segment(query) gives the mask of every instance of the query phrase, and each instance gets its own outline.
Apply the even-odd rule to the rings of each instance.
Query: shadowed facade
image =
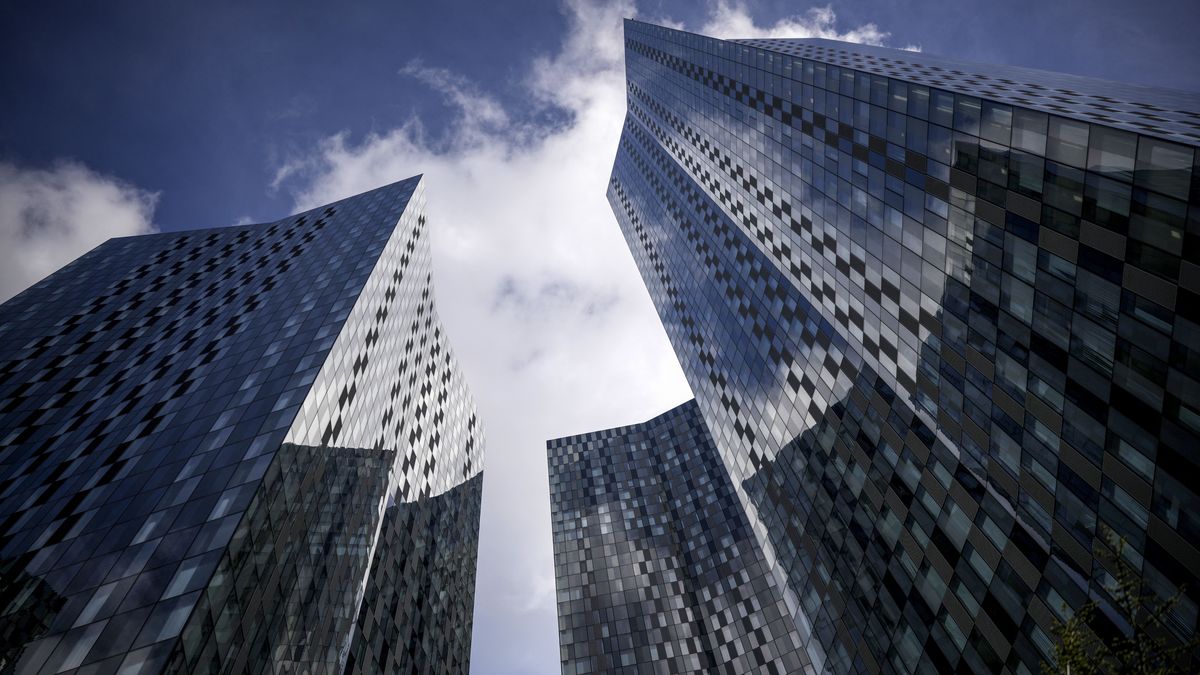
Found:
[[[813,672],[790,625],[790,618],[694,400],[644,423],[547,441],[562,671],[566,675],[589,673],[788,673]]]
[[[631,21],[625,24],[628,112],[607,194],[812,664],[830,672],[1038,672],[1050,653],[1052,623],[1091,597],[1102,600],[1099,633],[1126,630],[1104,587],[1114,572],[1095,548],[1116,537],[1148,589],[1165,598],[1187,589],[1165,622],[1172,641],[1196,634],[1199,502],[1188,478],[1198,468],[1200,304],[1200,180],[1198,96],[823,40],[719,40]]]

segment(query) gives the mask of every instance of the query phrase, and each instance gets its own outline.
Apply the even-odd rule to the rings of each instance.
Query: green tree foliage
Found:
[[[1200,646],[1200,638],[1194,637],[1183,644],[1171,638],[1166,618],[1182,598],[1183,588],[1165,601],[1152,592],[1145,592],[1141,583],[1140,572],[1124,558],[1125,541],[1110,538],[1108,547],[1097,546],[1097,556],[1109,562],[1116,575],[1109,587],[1114,607],[1128,623],[1128,631],[1106,642],[1096,635],[1092,627],[1100,606],[1095,599],[1085,603],[1064,622],[1056,621],[1052,631],[1055,641],[1052,663],[1043,663],[1043,670],[1048,674],[1088,675],[1107,673],[1138,675],[1173,675],[1191,672],[1192,652]]]

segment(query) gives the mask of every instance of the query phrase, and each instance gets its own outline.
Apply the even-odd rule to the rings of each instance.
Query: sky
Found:
[[[270,220],[419,173],[426,174],[439,312],[476,399],[487,437],[473,652],[474,673],[558,673],[557,631],[544,442],[550,438],[643,421],[691,397],[604,195],[624,111],[621,18],[634,17],[719,37],[818,36],[910,48],[961,59],[1018,65],[1200,91],[1200,8],[1194,1],[856,0],[814,5],[792,2],[538,0],[328,3],[293,1],[272,3],[4,3],[0,13],[0,301],[112,236]]]

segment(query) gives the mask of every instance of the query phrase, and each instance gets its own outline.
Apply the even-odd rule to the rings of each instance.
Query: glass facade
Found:
[[[813,673],[788,613],[694,400],[644,423],[547,441],[562,671],[566,675],[590,673]]]
[[[608,196],[806,651],[818,672],[1038,672],[1050,653],[1052,624],[1092,597],[1103,603],[1096,631],[1122,631],[1126,623],[1110,606],[1111,558],[1096,552],[1116,539],[1151,594],[1183,597],[1166,618],[1174,640],[1195,636],[1200,598],[1200,501],[1189,479],[1200,469],[1200,175],[1200,96],[1019,69],[965,64],[914,53],[818,40],[724,41],[632,21],[625,24],[628,109]]]
[[[423,186],[419,176],[272,223],[112,239],[0,307],[0,671],[17,673],[246,672],[361,672],[385,666],[393,672],[465,671],[469,658],[482,462],[482,436],[469,393],[450,352],[434,310]]]

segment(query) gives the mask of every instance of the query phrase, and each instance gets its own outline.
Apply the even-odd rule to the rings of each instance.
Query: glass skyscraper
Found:
[[[272,223],[111,239],[0,307],[0,671],[18,673],[464,672],[469,660],[483,454],[482,430],[434,309],[423,185],[416,177]]]
[[[1200,506],[1194,481],[1200,466],[1200,96],[1023,69],[963,63],[916,53],[822,40],[724,41],[631,21],[625,23],[628,109],[608,196],[809,660],[820,672],[1036,672],[1052,652],[1052,626],[1090,598],[1102,601],[1093,628],[1104,635],[1127,630],[1107,591],[1117,571],[1108,543],[1123,541],[1122,555],[1154,596],[1183,596],[1165,618],[1169,640],[1195,637],[1200,589]]]
[[[690,401],[647,422],[547,441],[562,672],[566,675],[593,673],[721,672],[776,674],[802,672],[808,661],[775,581],[771,576],[695,401]]]

